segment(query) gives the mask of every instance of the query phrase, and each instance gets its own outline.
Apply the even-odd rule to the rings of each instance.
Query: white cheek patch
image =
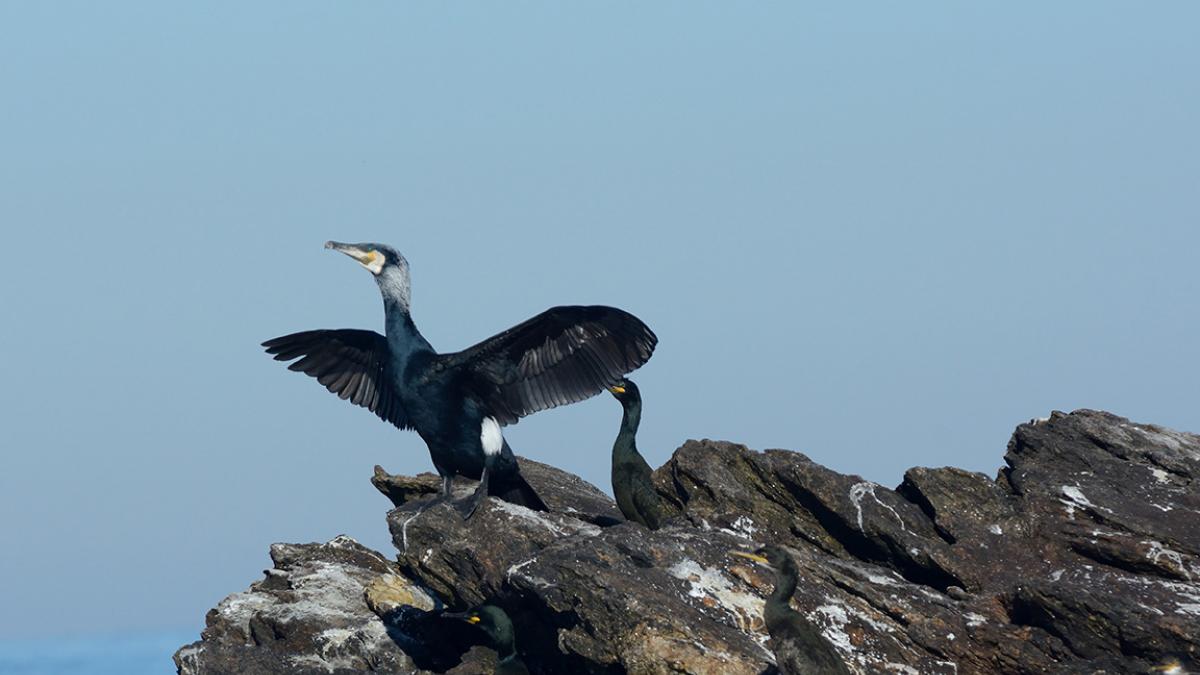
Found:
[[[386,257],[381,253],[377,251],[372,251],[368,262],[364,263],[364,267],[365,267],[374,274],[377,275],[381,272],[386,262]]]
[[[500,425],[493,417],[485,417],[482,421],[480,439],[484,453],[488,456],[493,456],[500,453],[504,442]]]

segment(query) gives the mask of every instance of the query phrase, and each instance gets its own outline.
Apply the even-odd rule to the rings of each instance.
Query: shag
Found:
[[[849,675],[850,672],[841,658],[815,627],[789,605],[798,583],[798,570],[791,556],[779,546],[767,545],[752,554],[734,550],[732,554],[748,559],[772,569],[776,574],[775,588],[765,603],[764,618],[779,670],[786,675]]]
[[[612,449],[612,486],[617,505],[627,520],[639,523],[652,530],[658,530],[662,525],[664,518],[660,497],[655,490],[651,479],[652,469],[637,449],[635,439],[640,422],[642,405],[639,389],[631,380],[625,379],[610,388],[610,392],[623,406],[623,415],[620,428]]]
[[[438,354],[416,328],[410,313],[410,277],[408,261],[390,246],[372,243],[349,244],[330,241],[324,246],[350,256],[373,274],[382,295],[385,313],[385,336],[369,330],[346,329],[305,331],[269,340],[262,344],[278,361],[293,361],[288,369],[305,373],[343,399],[366,408],[398,428],[415,430],[425,441],[442,482],[442,498],[450,499],[452,478],[461,475],[481,481],[474,494],[459,507],[468,518],[488,494],[541,511],[547,507],[520,474],[517,461],[500,428],[537,411],[580,401],[603,391],[650,358],[658,339],[642,321],[622,310],[601,306],[557,306],[461,352]]]
[[[442,617],[460,619],[478,627],[487,635],[498,656],[498,662],[495,671],[495,675],[529,675],[528,669],[517,654],[515,644],[515,634],[512,622],[506,613],[498,607],[491,605],[484,605],[470,611],[458,613],[444,613]]]

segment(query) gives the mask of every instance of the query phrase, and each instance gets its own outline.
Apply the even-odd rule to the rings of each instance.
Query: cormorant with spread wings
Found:
[[[407,260],[391,247],[375,243],[349,244],[329,241],[325,246],[350,256],[373,274],[384,300],[386,334],[352,329],[305,331],[265,341],[262,346],[279,361],[295,361],[287,367],[311,376],[341,398],[368,409],[399,428],[416,430],[426,443],[443,484],[443,497],[450,498],[452,477],[460,475],[481,480],[475,494],[461,506],[468,518],[487,494],[543,511],[546,506],[520,474],[518,463],[500,428],[532,413],[586,399],[605,390],[648,361],[658,340],[643,322],[623,310],[602,306],[557,306],[461,352],[439,354],[419,332],[410,315],[410,274]]]

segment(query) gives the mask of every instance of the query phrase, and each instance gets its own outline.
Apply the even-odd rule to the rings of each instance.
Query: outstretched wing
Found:
[[[435,370],[454,372],[500,424],[510,424],[531,413],[579,401],[599,393],[648,361],[657,343],[657,337],[641,320],[625,311],[606,306],[563,306],[552,308],[520,324],[463,351],[442,356]]]
[[[388,345],[385,337],[369,330],[342,329],[305,331],[268,340],[261,345],[279,361],[296,361],[288,366],[290,370],[302,372],[315,378],[331,392],[356,405],[367,408],[383,419],[402,429],[412,429],[396,390],[391,370]]]

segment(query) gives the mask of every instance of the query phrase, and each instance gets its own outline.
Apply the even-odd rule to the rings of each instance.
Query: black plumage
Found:
[[[410,280],[407,260],[392,248],[378,244],[344,244],[330,241],[326,246],[349,255],[373,273],[384,299],[385,334],[353,329],[305,331],[269,340],[262,344],[278,361],[293,361],[288,368],[312,376],[329,390],[400,428],[416,430],[428,446],[435,467],[443,479],[443,495],[449,497],[452,476],[460,475],[481,480],[475,495],[464,506],[469,516],[487,493],[540,510],[546,507],[520,475],[518,464],[499,428],[524,416],[595,395],[650,359],[658,339],[637,317],[618,309],[600,306],[557,306],[461,352],[438,354],[416,328],[410,313]]]
[[[764,620],[771,639],[770,646],[776,657],[777,668],[785,675],[851,675],[842,659],[814,625],[790,606],[790,600],[798,585],[798,570],[792,558],[781,546],[769,545],[760,549],[753,554],[737,551],[732,553],[771,568],[776,574],[775,586],[764,607]]]
[[[612,387],[610,391],[623,407],[623,414],[620,429],[612,450],[612,483],[614,496],[620,510],[627,520],[639,523],[652,530],[660,529],[665,518],[660,496],[655,491],[652,480],[652,469],[636,448],[636,434],[641,421],[642,401],[637,385],[626,378]]]
[[[481,629],[488,637],[492,647],[496,650],[498,659],[494,675],[529,675],[529,671],[517,653],[516,648],[514,627],[508,615],[501,609],[493,605],[484,605],[470,611],[458,613],[444,613],[443,617],[463,620]]]

